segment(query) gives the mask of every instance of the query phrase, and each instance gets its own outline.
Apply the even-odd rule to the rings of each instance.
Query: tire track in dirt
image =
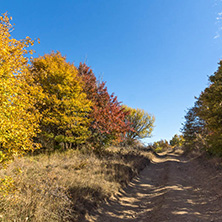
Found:
[[[179,222],[193,222],[202,221],[206,222],[215,221],[222,221],[222,176],[221,172],[216,172],[212,169],[207,169],[202,166],[197,159],[189,159],[175,153],[169,153],[165,155],[152,155],[152,161],[141,173],[139,177],[135,178],[126,189],[122,190],[118,195],[102,205],[98,210],[88,217],[87,221],[110,222],[130,221],[141,222],[145,221],[158,222],[166,221]]]

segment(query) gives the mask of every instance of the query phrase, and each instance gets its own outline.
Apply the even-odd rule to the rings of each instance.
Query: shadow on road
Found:
[[[216,193],[209,188],[216,183],[215,175],[210,175],[203,171],[199,163],[194,159],[186,159],[180,155],[175,153],[169,153],[164,155],[153,154],[151,163],[142,171],[141,175],[132,181],[127,188],[119,192],[119,194],[111,200],[106,203],[93,215],[89,217],[88,221],[116,221],[138,221],[136,222],[149,221],[153,222],[170,221],[180,222],[187,221],[191,222],[194,221],[222,221],[222,193],[220,188],[220,194]],[[212,185],[202,182],[204,181],[211,181]]]

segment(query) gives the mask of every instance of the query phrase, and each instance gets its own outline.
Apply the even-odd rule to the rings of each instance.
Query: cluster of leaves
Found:
[[[155,142],[154,142],[152,146],[152,147],[155,151],[156,152],[160,152],[165,151],[169,148],[172,148],[170,144],[169,144],[167,140],[160,140]]]
[[[126,132],[125,138],[125,142],[128,144],[132,144],[135,140],[145,138],[150,137],[153,130],[154,125],[155,117],[149,114],[143,110],[141,109],[135,109],[124,105],[123,107],[127,112],[128,110],[128,114],[126,117],[126,122],[131,124],[131,129]]]
[[[91,111],[89,117],[91,121],[90,128],[91,135],[88,140],[92,144],[94,148],[98,149],[105,145],[107,145],[114,140],[119,142],[122,141],[124,135],[131,129],[130,127],[131,123],[125,121],[129,113],[121,106],[120,102],[118,102],[117,97],[113,94],[109,95],[105,82],[98,82],[92,70],[85,64],[80,63],[78,68],[79,74],[85,84],[83,89],[86,94],[88,99],[92,102]]]
[[[185,117],[186,121],[184,125],[182,130],[185,138],[185,143],[188,147],[193,148],[202,148],[213,154],[222,155],[222,61],[220,61],[218,70],[214,74],[209,77],[210,85],[202,91],[195,104],[193,108],[189,109]]]
[[[33,41],[28,37],[25,38],[27,39],[17,40],[11,37],[12,26],[10,23],[11,18],[8,18],[7,14],[3,14],[0,18],[0,163],[2,163],[6,160],[10,160],[15,155],[19,155],[26,151],[34,148],[33,143],[33,139],[38,132],[38,125],[40,114],[34,105],[35,103],[35,97],[30,97],[30,92],[35,93],[36,88],[29,85],[26,80],[28,78],[31,83],[32,81],[31,77],[28,77],[28,61],[27,54],[33,53],[27,49],[30,45],[33,45]]]
[[[184,144],[184,139],[183,135],[181,135],[175,134],[169,142],[166,140],[161,140],[154,142],[151,146],[151,148],[155,150],[157,152],[162,152],[167,150],[170,149],[178,148],[183,146]]]
[[[185,146],[187,150],[197,149],[201,149],[207,146],[206,145],[205,141],[206,141],[207,130],[205,126],[205,121],[198,116],[197,112],[198,110],[197,103],[195,103],[195,106],[189,109],[185,116],[185,122],[183,125],[182,131],[184,139],[184,146]]]
[[[183,146],[184,140],[183,135],[181,135],[175,134],[170,141],[170,145],[173,147],[182,147]]]
[[[78,68],[71,63],[67,62],[65,57],[58,52],[54,52],[29,60],[29,55],[33,53],[27,48],[34,43],[29,37],[21,40],[16,40],[10,35],[13,28],[6,13],[0,17],[0,127],[0,164],[29,150],[34,150],[40,147],[51,149],[59,147],[67,148],[76,147],[86,143],[90,144],[94,149],[98,149],[112,143],[118,143],[129,138],[142,138],[150,136],[153,126],[154,118],[149,115],[142,110],[136,110],[122,106],[114,94],[109,95],[105,82],[98,82],[92,70],[85,64],[80,63]]]
[[[38,138],[45,147],[50,145],[53,147],[62,142],[68,147],[74,145],[83,143],[89,135],[89,115],[91,103],[87,98],[86,94],[83,91],[83,83],[78,75],[78,71],[73,64],[66,62],[66,58],[62,56],[59,52],[56,53],[52,52],[52,53],[33,59],[31,67],[29,69],[29,73],[33,80],[33,84],[38,87],[40,92],[37,96],[37,101],[35,105],[41,114],[40,127],[41,132]]]

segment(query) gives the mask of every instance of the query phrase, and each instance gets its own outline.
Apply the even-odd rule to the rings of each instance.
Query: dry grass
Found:
[[[140,170],[144,168],[149,161],[148,158],[149,152],[138,148],[125,148],[111,147],[104,152],[99,154],[89,153],[85,154],[77,150],[71,150],[61,153],[55,153],[49,156],[43,154],[36,156],[17,159],[5,170],[0,170],[0,178],[7,176],[12,177],[15,181],[13,188],[9,194],[0,198],[0,221],[42,221],[52,222],[61,221],[78,221],[99,204],[103,200],[116,193],[121,187],[126,185]]]

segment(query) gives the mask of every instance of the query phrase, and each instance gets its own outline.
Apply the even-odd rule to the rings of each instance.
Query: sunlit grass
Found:
[[[124,148],[110,147],[107,151],[97,155],[93,153],[83,153],[77,150],[71,150],[61,153],[55,153],[50,155],[42,154],[35,156],[28,156],[23,158],[17,159],[4,170],[0,171],[0,178],[7,176],[14,179],[13,189],[8,194],[1,197],[0,202],[0,221],[75,221],[82,217],[104,199],[109,197],[117,192],[120,188],[128,183],[148,162],[148,152],[140,150],[137,148]]]

